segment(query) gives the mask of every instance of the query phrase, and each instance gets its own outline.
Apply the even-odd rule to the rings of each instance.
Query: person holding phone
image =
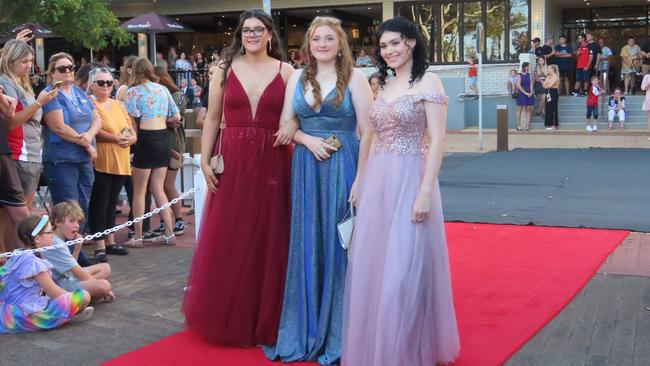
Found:
[[[101,128],[102,124],[101,119],[95,107],[86,94],[84,90],[74,85],[74,74],[76,67],[72,55],[62,52],[51,55],[48,66],[48,77],[51,83],[44,89],[45,93],[55,89],[59,90],[56,96],[48,103],[43,105],[43,134],[44,138],[43,153],[44,170],[47,177],[53,204],[68,200],[74,200],[78,202],[84,213],[89,218],[88,207],[94,179],[92,164],[98,155],[95,146],[95,136]],[[80,265],[85,266],[90,264],[83,255],[79,255]]]
[[[373,99],[372,92],[364,74],[355,68],[347,37],[338,19],[330,17],[315,17],[305,36],[302,48],[306,61],[305,68],[294,73],[288,83],[281,120],[282,124],[276,144],[295,142],[292,169],[292,199],[291,232],[288,263],[281,324],[276,345],[264,350],[268,358],[289,362],[302,360],[318,362],[323,365],[336,364],[341,354],[341,331],[343,315],[343,296],[348,253],[342,248],[336,225],[343,220],[356,198],[358,170],[363,167],[369,152],[371,138],[369,114]],[[358,127],[360,140],[356,133]]]
[[[32,202],[42,170],[41,151],[42,146],[41,125],[42,111],[41,106],[48,103],[59,92],[55,90],[40,94],[36,99],[29,76],[34,59],[34,49],[23,41],[11,40],[5,44],[0,59],[0,81],[7,95],[20,102],[15,117],[7,120],[8,140],[12,150],[13,159],[16,161],[17,167],[28,208],[31,209]]]
[[[94,165],[94,173],[95,177],[89,205],[88,225],[92,233],[100,232],[115,226],[115,209],[120,191],[126,180],[131,174],[129,147],[137,141],[136,135],[131,125],[130,117],[118,101],[110,97],[115,83],[111,72],[106,68],[96,68],[90,71],[88,79],[88,87],[92,94],[92,101],[97,110],[102,122],[102,126],[97,135],[97,158]],[[117,245],[112,237],[95,240],[95,259],[101,263],[107,262],[107,254],[116,255],[128,255],[128,250],[121,245]]]

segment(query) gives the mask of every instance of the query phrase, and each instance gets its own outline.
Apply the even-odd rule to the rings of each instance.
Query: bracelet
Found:
[[[37,99],[35,102],[41,109],[43,106]]]

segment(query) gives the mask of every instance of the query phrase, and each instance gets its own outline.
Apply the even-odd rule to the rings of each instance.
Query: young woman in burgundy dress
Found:
[[[269,345],[275,343],[280,318],[290,230],[290,187],[291,153],[289,146],[273,147],[284,99],[285,85],[293,70],[290,65],[279,61],[281,57],[278,32],[270,17],[261,10],[251,10],[242,14],[231,44],[225,49],[220,71],[215,74],[210,85],[208,111],[202,134],[201,166],[209,191],[205,204],[196,252],[194,256],[183,308],[188,327],[210,341],[222,344],[242,346]],[[208,164],[210,158],[218,148],[218,133],[222,134],[220,143],[225,168],[222,174],[215,175]]]

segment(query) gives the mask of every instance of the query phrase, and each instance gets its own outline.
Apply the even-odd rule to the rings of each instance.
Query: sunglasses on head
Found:
[[[60,66],[56,67],[56,70],[60,73],[66,73],[66,69],[69,72],[74,72],[76,67],[74,66],[76,65],[72,64],[70,65],[64,66]]]
[[[113,86],[114,82],[113,80],[96,80],[95,82],[99,87],[103,87],[107,86],[109,87]]]

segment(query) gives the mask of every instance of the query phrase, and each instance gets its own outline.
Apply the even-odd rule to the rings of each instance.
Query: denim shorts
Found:
[[[576,72],[576,81],[588,82],[590,77],[590,73],[589,70],[577,69]]]

